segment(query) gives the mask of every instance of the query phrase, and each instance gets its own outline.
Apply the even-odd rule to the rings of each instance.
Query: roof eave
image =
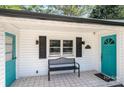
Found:
[[[46,14],[33,12],[23,11],[14,10],[6,9],[0,9],[0,15],[3,16],[16,17],[21,18],[25,18],[38,19],[45,20],[60,21],[68,22],[83,23],[98,24],[108,25],[119,26],[124,26],[124,23],[120,22],[110,21],[103,20],[93,19],[80,18],[74,17],[63,16],[50,14]]]

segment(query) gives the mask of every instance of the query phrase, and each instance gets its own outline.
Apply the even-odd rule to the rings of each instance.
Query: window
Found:
[[[110,44],[109,45],[115,44],[114,40],[111,38],[109,38],[105,40],[104,43],[106,45]]]
[[[13,55],[12,54],[13,50],[12,46],[12,42],[13,42],[11,37],[7,36],[6,37],[6,61],[12,60]]]
[[[71,40],[63,40],[63,55],[68,54],[73,54],[73,41]]]
[[[50,40],[50,56],[59,55],[60,55],[60,40]]]
[[[73,54],[73,40],[50,40],[49,51],[49,56],[67,56],[65,55],[72,56]]]

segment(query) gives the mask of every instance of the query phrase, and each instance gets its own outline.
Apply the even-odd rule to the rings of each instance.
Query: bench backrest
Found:
[[[75,58],[68,58],[60,57],[62,58],[54,59],[49,59],[48,62],[49,65],[54,65],[67,64],[75,64]]]

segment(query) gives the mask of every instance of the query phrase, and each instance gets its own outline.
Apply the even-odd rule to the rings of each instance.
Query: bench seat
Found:
[[[78,69],[78,77],[80,77],[80,65],[77,63],[76,63],[74,58],[68,58],[60,57],[62,58],[54,59],[49,59],[48,62],[48,81],[50,81],[50,72],[55,71],[61,71],[70,70],[74,70],[74,74],[76,69],[77,71]]]
[[[74,66],[68,66],[64,67],[52,67],[48,70],[53,71],[58,71],[67,70],[71,70],[78,69],[78,67]]]

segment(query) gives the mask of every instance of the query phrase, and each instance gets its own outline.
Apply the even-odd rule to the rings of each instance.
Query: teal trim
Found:
[[[14,34],[13,39],[13,58],[17,57],[16,56],[16,36]]]
[[[15,37],[15,35],[7,32],[5,32],[5,35],[8,36]]]
[[[105,36],[101,38],[101,54],[102,52],[101,57],[102,55],[101,59],[102,57],[101,62],[101,72],[106,75],[114,79],[116,79],[116,72],[117,74],[116,69],[116,35],[108,35],[110,36]]]
[[[6,85],[7,87],[11,85],[16,78],[16,36],[7,32],[5,32],[5,36],[8,36],[12,38],[13,40],[12,48],[13,46],[12,55],[12,59],[8,61],[6,61],[5,68],[6,72],[5,70],[6,74],[5,72],[5,76],[6,80],[5,78],[6,82]],[[6,51],[5,54],[7,53]],[[9,52],[8,51],[8,53],[9,53]]]

